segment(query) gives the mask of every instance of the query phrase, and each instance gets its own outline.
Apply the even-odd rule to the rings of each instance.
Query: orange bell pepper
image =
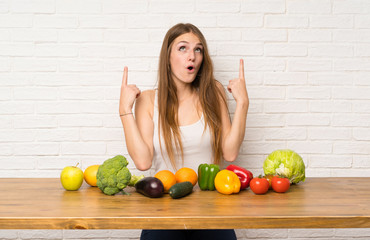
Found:
[[[229,194],[238,193],[240,190],[241,184],[238,176],[233,172],[225,169],[219,172],[218,173],[215,178],[215,186],[217,191],[223,194]]]

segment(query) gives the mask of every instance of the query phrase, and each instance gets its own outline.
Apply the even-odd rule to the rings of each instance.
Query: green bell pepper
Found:
[[[217,174],[220,170],[220,169],[219,165],[215,164],[200,164],[198,168],[198,184],[201,190],[208,190],[212,191],[215,190],[215,185],[214,180]]]

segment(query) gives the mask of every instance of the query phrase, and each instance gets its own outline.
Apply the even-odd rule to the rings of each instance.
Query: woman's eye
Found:
[[[197,52],[201,53],[202,51],[202,49],[200,48],[198,48],[194,51]]]
[[[182,46],[178,49],[181,51],[185,51],[186,47],[185,49],[185,46]]]

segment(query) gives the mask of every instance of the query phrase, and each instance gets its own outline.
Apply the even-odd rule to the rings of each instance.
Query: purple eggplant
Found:
[[[137,182],[135,185],[136,191],[144,195],[145,196],[152,198],[158,198],[163,196],[164,191],[164,187],[161,181],[158,179],[154,177],[145,177]]]

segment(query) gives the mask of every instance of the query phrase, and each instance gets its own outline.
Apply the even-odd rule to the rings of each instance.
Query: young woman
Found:
[[[249,104],[249,100],[245,84],[243,59],[239,64],[239,77],[229,81],[227,88],[236,101],[236,109],[231,123],[224,88],[214,77],[212,63],[205,38],[198,28],[191,24],[177,24],[168,31],[163,42],[159,60],[158,89],[141,92],[136,86],[128,84],[128,67],[124,68],[121,91],[119,111],[124,130],[128,151],[138,170],[147,170],[153,167],[155,172],[166,169],[175,173],[180,167],[189,167],[197,171],[198,165],[202,163],[211,163],[222,164],[223,160],[231,162],[237,158],[241,144],[244,138],[246,119]],[[219,230],[212,239],[216,236],[225,239],[236,239],[234,231]],[[143,231],[142,236],[153,235],[155,231]],[[131,111],[135,102],[135,117]],[[200,231],[204,234],[216,231]],[[167,231],[168,234],[175,231]],[[188,230],[183,234],[189,234]],[[161,239],[165,239],[162,234]]]

